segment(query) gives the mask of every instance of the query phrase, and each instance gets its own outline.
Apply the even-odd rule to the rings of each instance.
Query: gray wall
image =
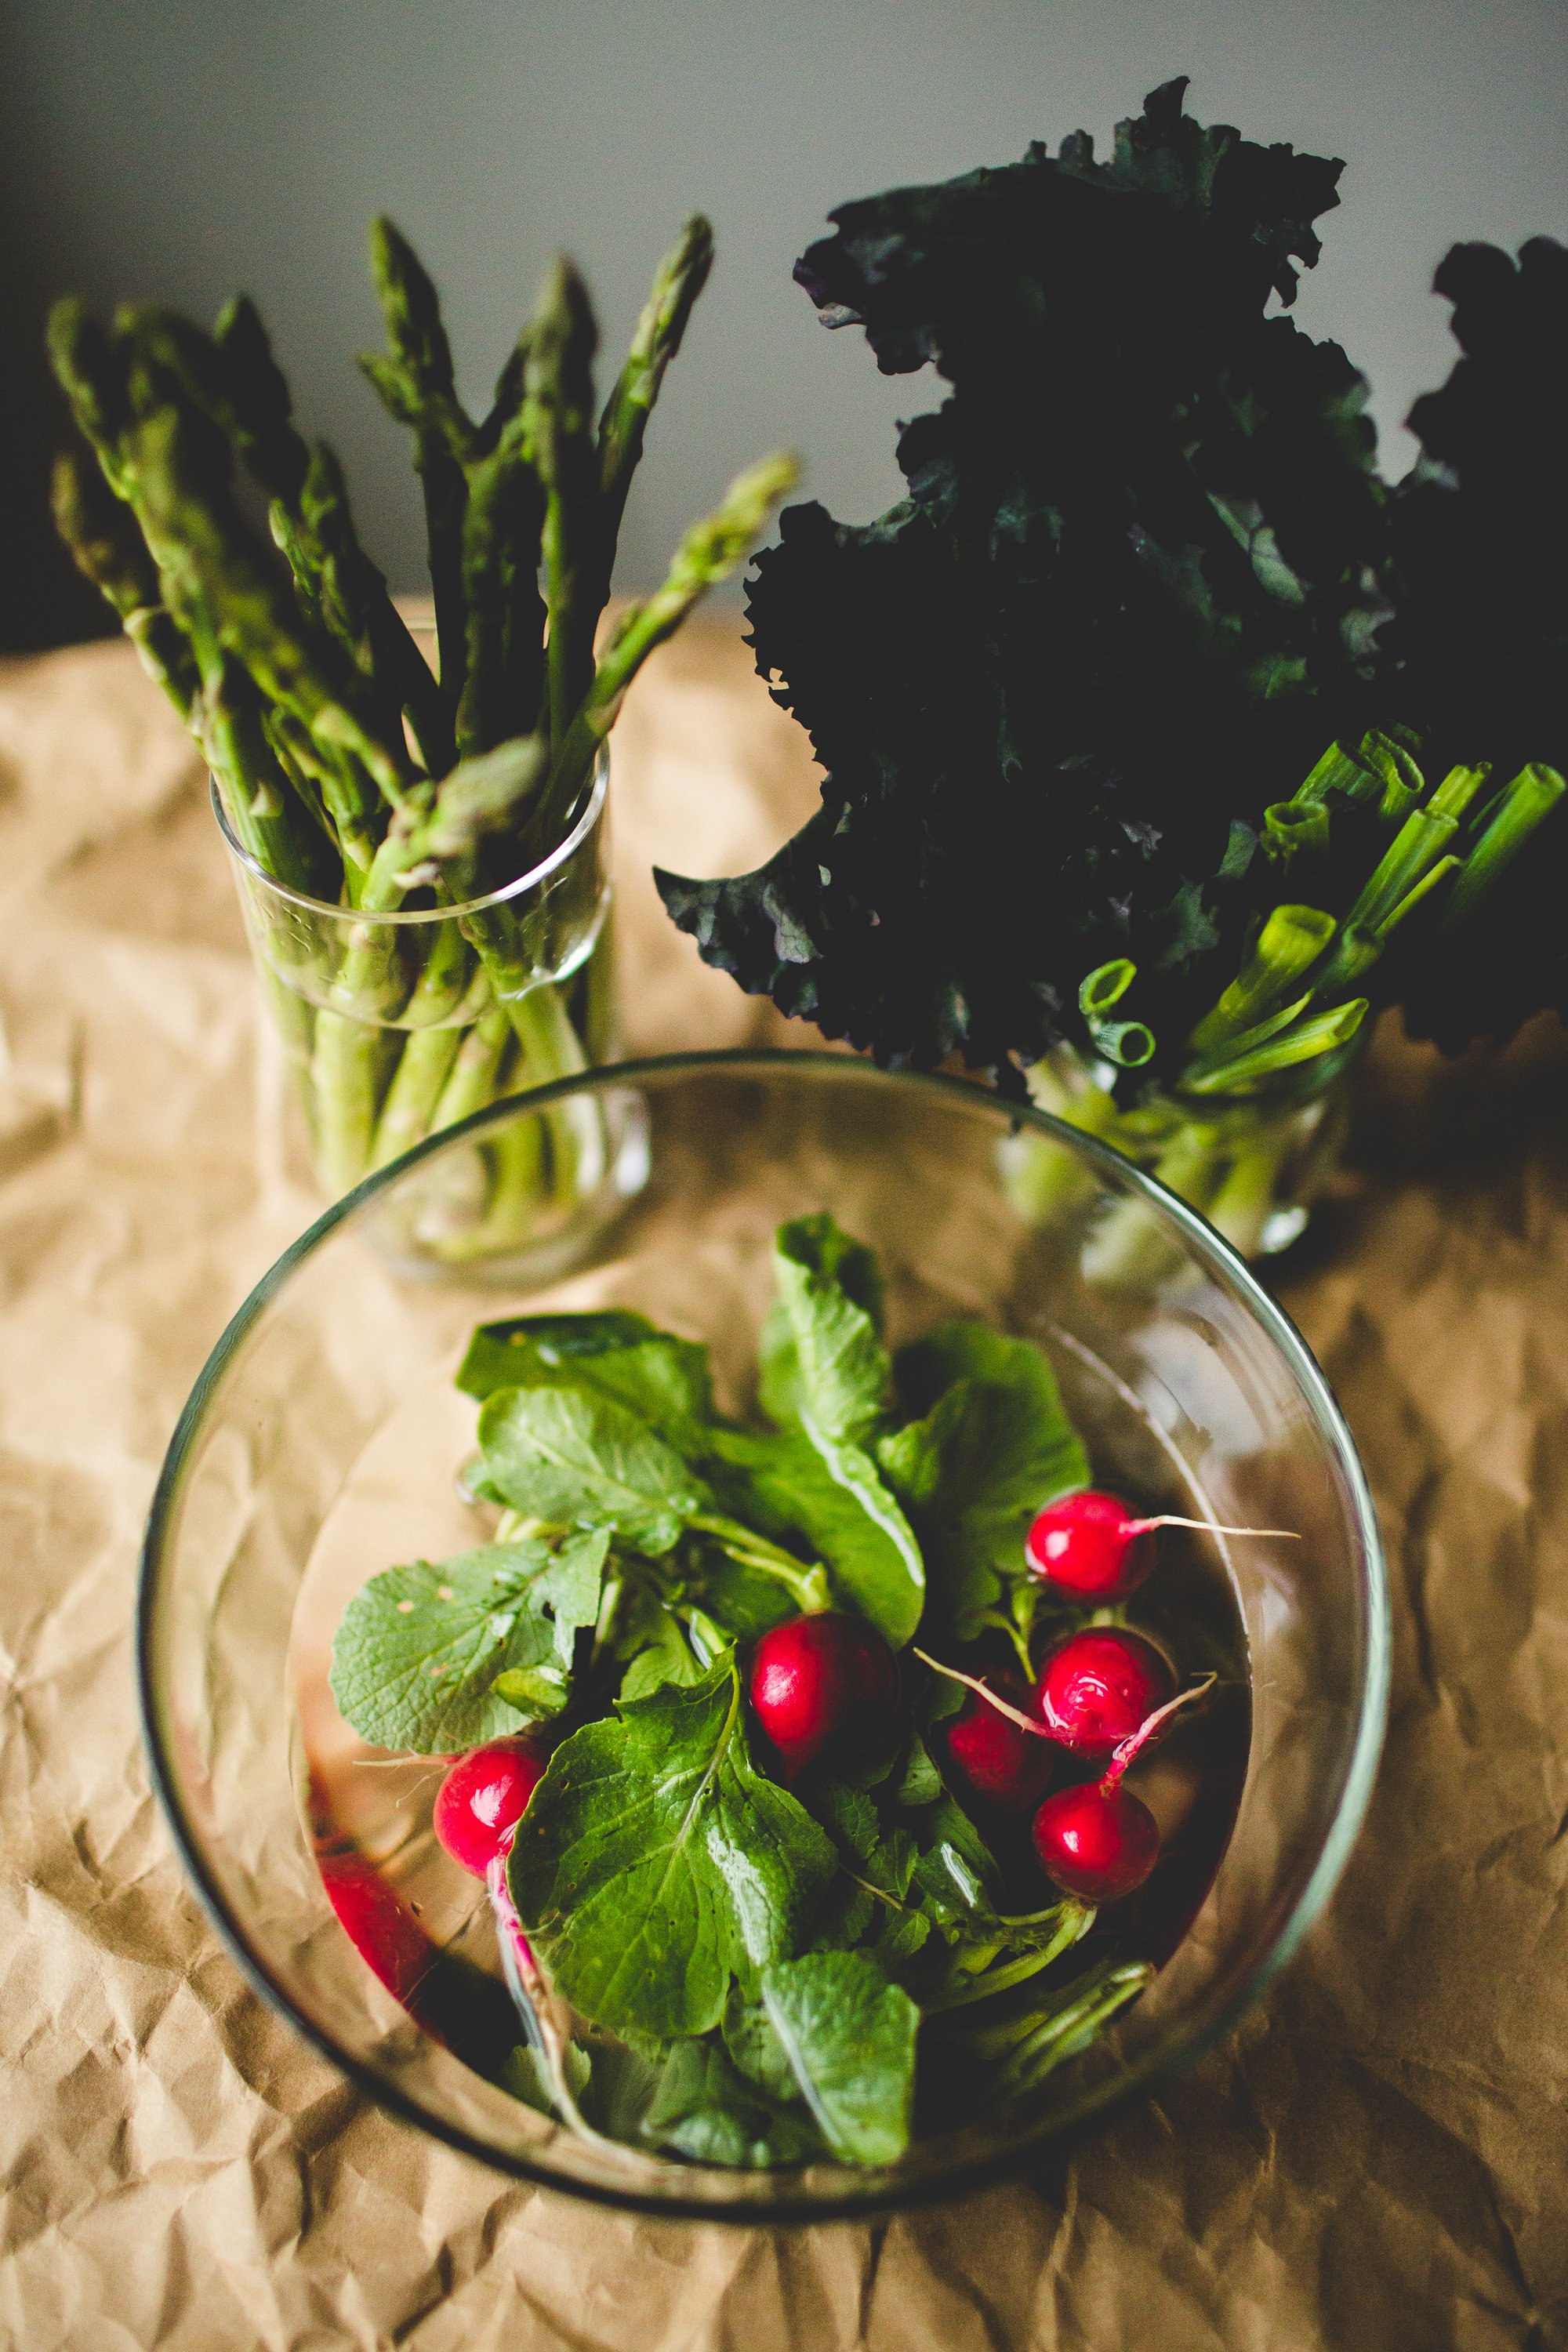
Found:
[[[88,607],[58,602],[42,555],[38,482],[51,429],[30,352],[44,299],[58,289],[172,299],[205,315],[236,285],[252,291],[274,330],[308,427],[333,436],[349,462],[364,530],[399,586],[420,584],[420,541],[405,449],[351,362],[378,330],[363,260],[366,217],[387,208],[416,240],[442,287],[466,383],[482,399],[552,251],[570,247],[590,276],[610,346],[625,337],[650,268],[683,213],[701,205],[717,222],[721,259],[658,419],[623,543],[622,585],[652,579],[677,532],[743,459],[781,440],[804,451],[813,490],[847,517],[869,516],[897,494],[891,420],[930,396],[909,379],[884,383],[858,337],[825,334],[788,273],[833,203],[898,181],[944,175],[1084,125],[1102,138],[1155,81],[1188,70],[1195,112],[1348,159],[1342,203],[1297,314],[1312,331],[1337,335],[1372,376],[1389,466],[1403,467],[1409,399],[1447,372],[1447,310],[1426,291],[1434,265],[1454,237],[1568,234],[1568,8],[1556,0],[5,0],[0,14],[0,176],[13,429],[4,438],[13,643],[82,628]]]

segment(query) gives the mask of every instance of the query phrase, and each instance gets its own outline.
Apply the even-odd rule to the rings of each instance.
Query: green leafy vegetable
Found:
[[[781,1226],[773,1254],[778,1296],[762,1340],[763,1400],[773,1419],[809,1426],[821,1439],[859,1441],[869,1432],[882,1409],[889,1368],[880,1339],[880,1293],[869,1252],[839,1230],[826,1212]]]
[[[670,1550],[707,1498],[679,1456],[626,1406],[576,1388],[552,1387],[496,1391],[480,1410],[479,1439],[488,1477],[515,1510],[553,1526],[599,1526],[655,1556]]]
[[[1454,247],[1436,273],[1462,353],[1447,383],[1411,411],[1422,457],[1397,486],[1379,475],[1363,380],[1337,345],[1306,337],[1287,316],[1343,167],[1188,115],[1180,79],[1152,91],[1100,158],[1083,131],[1014,163],[841,205],[795,272],[829,329],[859,328],[884,373],[935,369],[942,403],[900,428],[905,497],[871,524],[841,524],[815,504],[788,509],[748,597],[758,671],[806,730],[825,776],[820,810],[765,866],[720,882],[658,876],[668,911],[741,986],[899,1066],[962,1059],[1094,1132],[1151,1165],[1247,1251],[1257,1248],[1289,1144],[1289,1111],[1328,1087],[1384,1003],[1452,1051],[1568,1002],[1568,946],[1560,915],[1568,848],[1568,451],[1560,394],[1568,358],[1568,249],[1554,240]],[[1206,1108],[1257,1098],[1259,1114],[1216,1136]],[[1067,1055],[1100,1061],[1115,1100],[1083,1084]],[[1489,763],[1498,782],[1468,814],[1440,799],[1477,789]]]
[[[924,1592],[924,1561],[909,1523],[869,1454],[847,1441],[816,1441],[811,1430],[767,1436],[747,1432],[718,1431],[711,1441],[715,1459],[743,1479],[732,1491],[737,1506],[756,1514],[763,1526],[799,1529],[857,1607],[897,1648],[910,1638],[920,1620]]]
[[[762,2007],[789,2071],[831,2151],[845,2161],[871,2165],[894,2163],[908,2147],[920,2011],[905,1991],[889,1982],[869,1955],[860,1952],[820,1952],[773,1964],[762,1973]]]
[[[650,1597],[637,1622],[632,1637],[635,1646],[617,1695],[625,1700],[641,1699],[665,1683],[687,1686],[700,1680],[705,1668],[694,1653],[676,1614],[663,1603]]]
[[[537,1952],[567,1999],[607,2029],[663,2037],[700,2033],[719,2024],[732,1979],[752,1982],[771,1960],[793,1955],[834,1867],[833,1849],[796,1800],[757,1773],[751,1759],[735,1660],[726,1654],[688,1688],[666,1683],[645,1697],[619,1702],[616,1719],[587,1724],[559,1747],[516,1834],[510,1869],[511,1892]]]
[[[576,1629],[594,1623],[608,1538],[596,1531],[568,1540],[557,1549],[539,1540],[493,1544],[435,1563],[419,1561],[374,1576],[347,1606],[334,1639],[331,1683],[346,1720],[372,1744],[432,1754],[450,1754],[518,1728],[519,1711],[541,1717],[558,1711]],[[516,1685],[515,1703],[495,1688],[498,1678],[542,1674],[551,1678]]]
[[[864,1865],[877,1847],[882,1831],[876,1807],[866,1791],[842,1780],[830,1780],[819,1783],[811,1792],[810,1803],[816,1819],[827,1829],[844,1853],[854,1861]]]
[[[1209,908],[1228,854],[1238,780],[1280,798],[1328,735],[1364,726],[1363,653],[1380,609],[1368,572],[1383,560],[1385,508],[1361,378],[1336,345],[1314,342],[1278,313],[1320,251],[1313,221],[1334,204],[1339,164],[1192,121],[1178,80],[1153,93],[1102,162],[1082,132],[1007,165],[842,206],[796,273],[829,326],[861,326],[884,373],[936,366],[949,396],[904,427],[898,450],[908,495],[871,525],[844,525],[812,505],[785,513],[782,545],[759,562],[748,605],[759,668],[807,730],[826,774],[820,814],[758,873],[715,884],[658,877],[668,911],[742,985],[895,1063],[935,1064],[952,1051],[1006,1079],[1073,1026],[1082,975],[1123,951],[1178,983],[1221,936]]]
[[[918,1810],[937,1802],[943,1793],[943,1784],[925,1746],[918,1736],[911,1736],[896,1792],[897,1801],[902,1806]]]
[[[719,2042],[704,2040],[679,2042],[672,2050],[641,2127],[644,2137],[700,2162],[747,2169],[799,2164],[821,2154],[821,2137],[806,2116],[791,2115],[742,2075]]]
[[[480,1743],[527,1717],[556,1744],[510,1843],[510,1982],[530,2039],[502,2074],[515,2094],[567,2124],[707,2164],[748,2168],[819,2162],[891,2166],[908,2150],[918,2075],[930,2114],[961,2118],[1027,2091],[1135,1998],[1150,1970],[1101,1928],[1089,1968],[1067,1979],[1068,1956],[1096,1924],[1095,1912],[1068,1897],[1032,1909],[1041,1884],[1024,1839],[987,1830],[936,1730],[959,1687],[913,1651],[875,1746],[845,1738],[810,1759],[763,1744],[782,1787],[758,1761],[746,1643],[795,1612],[852,1603],[903,1649],[929,1599],[938,1643],[973,1644],[976,1667],[996,1652],[998,1631],[1026,1640],[1019,1559],[1026,1514],[1089,1472],[1043,1352],[975,1321],[948,1321],[887,1358],[876,1261],[826,1215],[782,1228],[763,1383],[781,1426],[742,1428],[715,1411],[705,1351],[626,1311],[510,1318],[476,1331],[458,1379],[479,1403],[480,1454],[464,1491],[503,1510],[498,1541],[451,1560],[388,1570],[355,1597],[338,1629],[331,1683],[344,1714],[364,1738],[436,1753]],[[1014,1618],[989,1604],[1011,1585]]]
[[[1568,247],[1537,236],[1512,256],[1483,243],[1456,245],[1436,272],[1435,290],[1452,305],[1452,330],[1462,353],[1444,387],[1417,400],[1408,420],[1423,452],[1390,511],[1398,594],[1383,640],[1395,662],[1402,702],[1456,759],[1491,758],[1496,775],[1514,779],[1488,817],[1518,815],[1518,841],[1532,840],[1531,855],[1498,863],[1477,852],[1489,887],[1471,899],[1457,876],[1449,908],[1433,908],[1392,984],[1411,1031],[1454,1053],[1479,1037],[1506,1038],[1531,1013],[1547,1006],[1568,1019],[1568,940],[1561,916],[1568,820],[1562,795],[1522,782],[1531,766],[1568,776],[1568,573],[1561,556],[1568,536],[1568,437],[1563,430],[1561,389],[1568,370]],[[1448,919],[1463,894],[1463,920]]]
[[[919,1857],[913,1875],[923,1895],[930,1899],[938,1916],[952,1918],[990,1918],[994,1907],[981,1873],[994,1873],[994,1864],[966,1817],[950,1798],[948,1819],[941,1825],[951,1834],[942,1835]]]
[[[712,1444],[720,1459],[746,1474],[754,1498],[778,1519],[803,1530],[861,1611],[898,1647],[909,1639],[919,1622],[924,1591],[924,1567],[919,1546],[868,1448],[886,1402],[890,1366],[880,1338],[880,1286],[871,1255],[823,1213],[782,1226],[773,1249],[777,1298],[763,1334],[761,1397],[771,1416],[801,1434],[769,1442],[743,1433],[719,1433]]]
[[[947,1324],[900,1355],[898,1375],[900,1393],[914,1402],[931,1399],[924,1417],[885,1437],[879,1449],[880,1466],[914,1518],[960,1638],[974,1638],[983,1612],[994,1607],[1005,1586],[1025,1576],[1023,1539],[1032,1516],[1057,1495],[1090,1483],[1088,1456],[1065,1412],[1048,1360],[1036,1347],[973,1321]]]
[[[684,1452],[700,1444],[701,1429],[713,1412],[707,1349],[658,1330],[640,1316],[618,1310],[594,1315],[523,1318],[481,1327],[475,1332],[457,1378],[457,1386],[483,1402],[500,1388],[568,1385],[600,1391],[640,1415],[666,1441]]]
[[[800,1612],[805,1601],[815,1606],[830,1592],[826,1576],[819,1565],[787,1573],[770,1560],[766,1567],[753,1566],[752,1557],[739,1555],[739,1538],[729,1550],[718,1541],[701,1541],[690,1550],[689,1574],[691,1591],[700,1593],[701,1608],[723,1634],[719,1646],[750,1643],[773,1626]],[[750,1522],[743,1539],[746,1551],[768,1539],[750,1531]]]

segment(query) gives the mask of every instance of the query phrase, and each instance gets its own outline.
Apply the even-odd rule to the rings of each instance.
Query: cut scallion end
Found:
[[[1534,831],[1562,798],[1568,783],[1558,771],[1542,763],[1530,762],[1505,787],[1478,842],[1470,851],[1448,897],[1443,918],[1443,930],[1450,931],[1468,918],[1503,875]]]
[[[1368,1009],[1368,999],[1357,998],[1295,1025],[1251,1051],[1222,1059],[1184,1074],[1180,1086],[1184,1093],[1208,1096],[1244,1091],[1277,1072],[1310,1061],[1348,1044],[1359,1029]]]
[[[1269,913],[1240,973],[1192,1033],[1188,1044],[1198,1054],[1206,1055],[1226,1042],[1251,1030],[1320,957],[1334,936],[1334,918],[1308,906],[1285,905]]]

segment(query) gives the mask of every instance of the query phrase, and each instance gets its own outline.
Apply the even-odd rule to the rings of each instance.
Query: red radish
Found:
[[[900,1694],[899,1668],[890,1649],[872,1627],[860,1619],[839,1612],[820,1612],[793,1619],[768,1631],[756,1644],[750,1671],[749,1696],[759,1724],[784,1768],[792,1776],[832,1751],[862,1754],[875,1749],[892,1731]]]
[[[506,1988],[528,2041],[542,2059],[556,2113],[578,2137],[600,2147],[609,2145],[584,2121],[565,2069],[572,2029],[570,2016],[541,1972],[508,1885],[508,1857],[516,1828],[546,1769],[546,1761],[523,1736],[502,1737],[457,1759],[448,1769],[435,1801],[433,1822],[440,1843],[462,1867],[484,1881],[494,1922]]]
[[[542,2056],[557,2112],[579,2136],[599,2142],[579,2114],[565,2072],[564,2056],[571,2028],[536,1962],[508,1885],[508,1857],[516,1828],[546,1769],[546,1762],[523,1736],[502,1737],[457,1759],[446,1775],[434,1804],[433,1823],[441,1844],[462,1867],[484,1880],[495,1925],[504,1979],[527,2037]]]
[[[439,1958],[439,1950],[416,1915],[352,1835],[335,1821],[325,1788],[312,1771],[307,1787],[311,1847],[327,1896],[344,1932],[381,1983],[403,2004],[416,2011],[418,1989]]]
[[[1100,1490],[1082,1489],[1058,1497],[1037,1515],[1025,1539],[1027,1566],[1039,1580],[1066,1595],[1083,1601],[1106,1602],[1121,1598],[1140,1585],[1154,1565],[1156,1530],[1167,1527],[1190,1528],[1219,1534],[1287,1537],[1291,1531],[1226,1527],[1167,1514],[1148,1517],[1136,1517],[1121,1498]]]
[[[404,2006],[415,2009],[418,1988],[439,1957],[437,1946],[372,1861],[347,1837],[317,1840],[315,1853],[323,1885],[335,1915],[353,1944],[384,1987]]]
[[[1069,1788],[1045,1799],[1032,1823],[1034,1844],[1043,1870],[1063,1892],[1097,1906],[1129,1895],[1149,1876],[1158,1858],[1160,1843],[1157,1824],[1147,1805],[1122,1786],[1119,1775],[1110,1775],[1103,1781]]]
[[[1120,1497],[1089,1488],[1060,1496],[1037,1514],[1025,1540],[1028,1567],[1039,1580],[1077,1599],[1105,1602],[1126,1595],[1143,1580],[1154,1564],[1155,1537],[1151,1526],[1133,1518]]]
[[[508,1858],[516,1828],[545,1771],[546,1763],[523,1735],[500,1738],[454,1760],[436,1798],[432,1822],[441,1844],[464,1869],[483,1879],[494,1920],[506,1985],[527,2035],[543,2055],[558,2112],[579,2134],[595,2138],[578,2114],[564,2072],[563,2054],[569,2028],[563,2024],[560,2007],[541,1972],[514,1906],[508,1883]]]
[[[1037,1804],[1048,1786],[1055,1761],[1050,1742],[1025,1730],[1016,1721],[1001,1713],[984,1693],[974,1693],[947,1728],[949,1755],[972,1789],[1001,1809],[1021,1811]],[[999,1674],[989,1677],[989,1688],[1023,1711],[1030,1696],[1019,1675]]]
[[[1043,1869],[1065,1893],[1097,1905],[1130,1893],[1148,1876],[1159,1856],[1159,1828],[1148,1808],[1122,1786],[1122,1774],[1144,1748],[1162,1735],[1174,1713],[1206,1696],[1216,1677],[1208,1674],[1178,1696],[1163,1654],[1138,1635],[1096,1629],[1074,1637],[1047,1664],[1045,1678],[1064,1657],[1071,1670],[1062,1675],[1064,1693],[1082,1700],[1086,1712],[1110,1694],[1117,1699],[1114,1712],[1125,1721],[1126,1683],[1143,1681],[1163,1696],[1133,1716],[1118,1738],[1103,1738],[1096,1744],[1109,1754],[1108,1767],[1099,1783],[1075,1785],[1044,1800],[1033,1822],[1034,1843]],[[942,1664],[917,1647],[913,1654],[934,1671],[970,1688],[977,1706],[1026,1745],[1031,1735],[1041,1739],[1063,1738],[1020,1711],[987,1683]],[[1122,1644],[1118,1672],[1095,1694],[1085,1663],[1093,1659],[1089,1644]]]
[[[524,1738],[507,1736],[458,1757],[447,1771],[436,1798],[432,1822],[438,1840],[454,1860],[477,1877],[485,1877],[491,1863],[506,1852],[516,1826],[545,1769],[545,1761]]]
[[[1142,1635],[1118,1628],[1088,1628],[1071,1636],[1045,1662],[1035,1703],[1047,1733],[1076,1754],[1090,1758],[1107,1757],[1122,1743],[1131,1738],[1151,1715],[1164,1708],[1175,1695],[1174,1676],[1163,1654]]]

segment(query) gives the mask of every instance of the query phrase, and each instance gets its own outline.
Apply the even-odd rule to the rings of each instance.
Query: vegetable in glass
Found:
[[[200,743],[239,860],[240,887],[273,1010],[304,1088],[319,1174],[331,1192],[499,1096],[578,1071],[606,1045],[609,942],[596,835],[567,870],[567,914],[548,862],[586,822],[605,741],[640,665],[744,554],[795,475],[792,459],[774,455],[739,476],[714,513],[682,538],[663,584],[603,626],[619,525],[653,405],[712,261],[710,225],[694,217],[660,267],[620,373],[596,420],[593,365],[598,334],[585,285],[569,260],[555,264],[480,416],[462,404],[436,289],[404,236],[385,218],[374,224],[370,252],[388,344],[361,362],[385,407],[409,431],[425,506],[436,644],[429,661],[357,536],[338,458],[296,428],[289,387],[253,304],[240,296],[207,333],[169,310],[131,305],[106,329],[77,300],[61,301],[50,320],[50,355],[82,437],[58,460],[54,506],[60,532]],[[488,1192],[451,1245],[459,1255],[517,1243],[583,1179],[581,1150],[557,1120],[544,1159],[522,1167],[488,1145]]]
[[[509,2086],[576,2131],[713,2165],[892,2164],[917,2133],[994,2113],[1089,2045],[1152,1976],[1148,1919],[1100,1906],[1155,1869],[1159,1832],[1121,1776],[1181,1704],[1165,1650],[1038,1571],[1026,1540],[1042,1511],[1089,1488],[1089,1465],[1043,1351],[979,1322],[950,1321],[889,1355],[873,1255],[819,1213],[781,1227],[773,1248],[777,1298],[761,1338],[757,1419],[742,1423],[716,1409],[706,1349],[626,1311],[534,1316],[479,1328],[457,1378],[480,1409],[465,1491],[497,1514],[492,1539],[441,1562],[416,1561],[374,1575],[347,1605],[335,1636],[331,1685],[346,1721],[373,1746],[450,1759],[435,1814],[447,1851],[484,1883],[525,2040],[499,2070]],[[1101,1830],[1067,1832],[1049,1808],[1068,1792]],[[1096,1700],[1093,1672],[1110,1657],[1126,1666]]]
[[[758,559],[747,604],[758,670],[806,730],[825,773],[820,811],[763,868],[720,882],[658,877],[668,912],[741,986],[899,1066],[957,1059],[1149,1164],[1247,1251],[1285,1241],[1333,1139],[1326,1106],[1381,1006],[1401,1005],[1409,1030],[1454,1050],[1568,1002],[1568,817],[1562,806],[1568,749],[1568,445],[1559,413],[1568,355],[1568,249],[1537,236],[1514,257],[1482,245],[1455,247],[1436,274],[1463,352],[1447,385],[1411,412],[1422,455],[1397,485],[1380,474],[1364,379],[1336,343],[1306,336],[1288,315],[1343,167],[1191,118],[1178,80],[1153,92],[1101,159],[1082,131],[1011,164],[841,205],[795,271],[828,328],[860,327],[884,373],[936,369],[945,397],[900,430],[904,499],[870,524],[842,524],[816,503],[785,510],[780,545]],[[1018,1172],[1044,1218],[1071,1211],[1074,1171],[1043,1145]],[[1089,1241],[1091,1272],[1137,1275],[1149,1236],[1134,1213]]]

